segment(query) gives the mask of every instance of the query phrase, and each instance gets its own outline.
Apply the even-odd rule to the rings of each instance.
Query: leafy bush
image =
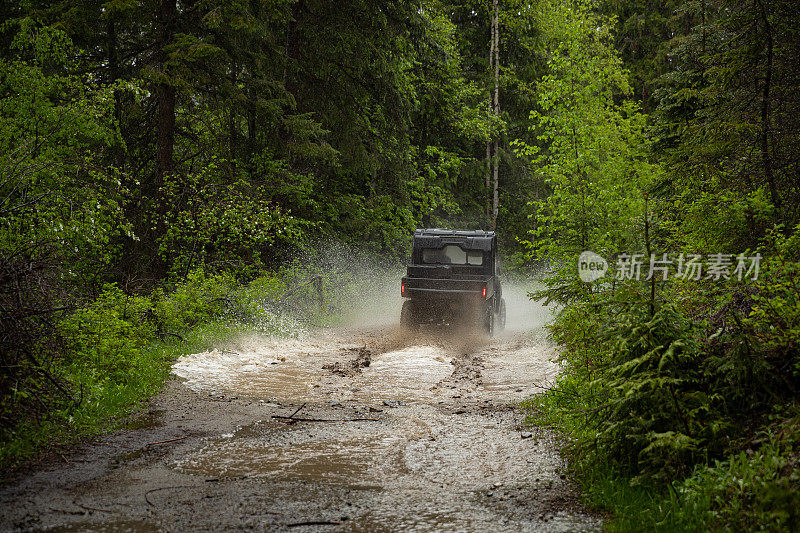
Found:
[[[115,284],[107,284],[97,299],[91,306],[78,310],[62,321],[59,329],[65,345],[65,363],[91,373],[96,380],[124,382],[136,363],[138,354],[142,347],[152,340],[155,332],[154,323],[146,318],[153,304],[149,298],[125,295]]]
[[[609,362],[592,386],[595,390],[602,390],[599,405],[592,418],[597,431],[596,446],[612,459],[624,472],[640,476],[652,476],[665,480],[673,479],[683,473],[704,455],[705,445],[709,444],[710,433],[719,430],[706,416],[717,397],[704,391],[701,381],[699,346],[693,339],[694,326],[671,305],[661,306],[651,318],[644,312],[622,314],[619,323],[607,333],[615,340]]]
[[[796,227],[792,233],[787,237],[780,226],[770,233],[764,252],[770,254],[769,260],[764,262],[763,270],[752,293],[752,311],[744,321],[745,327],[752,338],[751,342],[759,348],[772,366],[781,367],[781,384],[796,392],[800,386],[800,281],[800,226]]]
[[[795,417],[770,429],[770,433],[763,433],[760,448],[755,444],[723,461],[715,461],[713,467],[699,466],[693,475],[679,486],[678,493],[683,500],[684,518],[688,517],[697,522],[696,529],[730,531],[796,531],[800,525],[800,450],[797,445],[800,434],[800,418]]]
[[[0,444],[0,466],[4,466],[28,454],[56,436],[70,439],[70,432],[76,435],[101,431],[113,417],[128,413],[144,398],[158,390],[168,374],[171,356],[180,351],[169,347],[176,345],[189,349],[207,349],[210,335],[230,334],[233,328],[225,326],[207,329],[202,326],[219,320],[234,302],[231,298],[233,279],[228,275],[208,275],[197,269],[169,293],[157,289],[151,296],[128,295],[115,284],[105,284],[94,302],[68,313],[54,324],[54,339],[45,336],[30,348],[29,369],[25,379],[17,379],[1,397],[2,429]],[[19,413],[32,413],[36,416],[21,417]],[[191,331],[204,330],[196,334]]]
[[[526,402],[530,422],[552,426],[567,433],[566,450],[586,485],[587,496],[603,507],[609,505],[627,516],[618,520],[621,531],[638,521],[658,530],[776,530],[797,528],[797,453],[798,419],[794,417],[798,380],[800,296],[794,281],[800,271],[798,238],[776,231],[761,251],[765,255],[758,280],[745,284],[732,281],[721,287],[699,282],[690,287],[679,283],[662,285],[653,301],[644,286],[633,282],[594,293],[566,305],[551,327],[552,337],[564,347],[561,358],[564,369],[553,389]],[[627,496],[639,502],[630,509],[624,500]]]
[[[304,238],[303,230],[310,224],[294,218],[270,200],[269,188],[251,182],[243,177],[231,183],[225,183],[223,164],[213,160],[197,174],[169,176],[161,192],[164,205],[158,211],[164,214],[157,218],[157,224],[166,229],[159,242],[159,255],[170,267],[172,275],[180,279],[194,269],[205,267],[233,271],[245,276],[252,276],[263,270],[265,262],[274,259],[271,255],[272,249],[280,245],[291,247],[301,243]]]
[[[167,295],[161,290],[157,290],[154,294],[153,314],[160,328],[159,334],[176,334],[187,330],[202,321],[221,314],[224,310],[230,294],[234,285],[233,277],[228,274],[221,274],[209,276],[201,269],[196,269],[188,274],[185,282],[177,286],[172,292]]]

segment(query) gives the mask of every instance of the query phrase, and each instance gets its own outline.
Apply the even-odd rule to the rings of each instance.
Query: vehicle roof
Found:
[[[480,250],[485,251],[491,251],[496,237],[495,232],[491,231],[477,230],[454,230],[438,228],[415,229],[413,244],[415,247],[430,248],[440,248],[449,244],[457,244],[463,248]]]
[[[423,228],[415,230],[415,236],[421,235],[442,236],[457,236],[480,237],[495,237],[495,231],[475,230],[457,230],[438,228]]]

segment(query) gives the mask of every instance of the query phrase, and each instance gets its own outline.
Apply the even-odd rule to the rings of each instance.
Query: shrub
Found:
[[[186,330],[202,321],[221,314],[224,310],[234,285],[233,277],[228,274],[221,274],[209,276],[200,268],[189,273],[185,282],[177,286],[172,292],[167,295],[161,290],[155,291],[153,312],[159,327],[158,334],[177,334]]]
[[[67,364],[94,374],[98,380],[125,381],[132,368],[136,363],[139,350],[152,339],[155,331],[152,321],[146,318],[153,304],[149,298],[125,295],[115,284],[106,284],[96,301],[89,306],[78,310],[63,320],[60,325],[59,332],[65,343],[64,357]]]
[[[712,467],[698,466],[692,476],[679,486],[678,492],[683,501],[683,515],[699,522],[698,529],[732,531],[796,531],[800,525],[800,450],[797,443],[800,436],[800,418],[795,417],[779,424],[761,435],[762,444],[759,448],[756,443],[723,461],[715,461]]]

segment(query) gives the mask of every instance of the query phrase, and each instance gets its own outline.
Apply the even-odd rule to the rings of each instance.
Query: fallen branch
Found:
[[[297,418],[275,415],[272,416],[273,419],[280,419],[289,422],[299,421],[304,422],[341,422],[364,421],[380,421],[380,418],[361,418],[339,419],[327,419],[305,418]]]
[[[306,403],[304,403],[293,413],[287,418],[292,419],[293,419],[296,414],[298,413],[305,407]]]
[[[85,515],[85,511],[69,511],[57,508],[52,507],[48,508],[52,511],[64,514],[75,515]]]
[[[287,527],[291,528],[296,527],[308,526],[321,525],[339,525],[342,523],[339,521],[306,521],[304,522],[299,522],[287,524]]]
[[[179,486],[170,486],[157,488],[146,491],[145,496],[146,501],[151,507],[155,505],[150,501],[148,496],[152,493],[164,490],[183,488],[192,488],[191,486],[185,485]]]
[[[188,438],[188,436],[181,436],[183,437],[178,437],[160,441],[147,443],[147,446],[154,445],[158,445],[172,442],[182,440]]]
[[[95,511],[107,513],[113,513],[113,511],[104,509],[96,508],[84,505],[79,503],[73,502],[76,505],[86,510],[91,511]]]

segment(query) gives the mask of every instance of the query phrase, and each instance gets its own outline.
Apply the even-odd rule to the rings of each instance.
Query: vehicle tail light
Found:
[[[486,298],[487,294],[487,287],[485,286],[483,286],[482,291],[482,297],[485,298]]]
[[[405,293],[405,284],[403,283],[401,283],[401,295]]]

